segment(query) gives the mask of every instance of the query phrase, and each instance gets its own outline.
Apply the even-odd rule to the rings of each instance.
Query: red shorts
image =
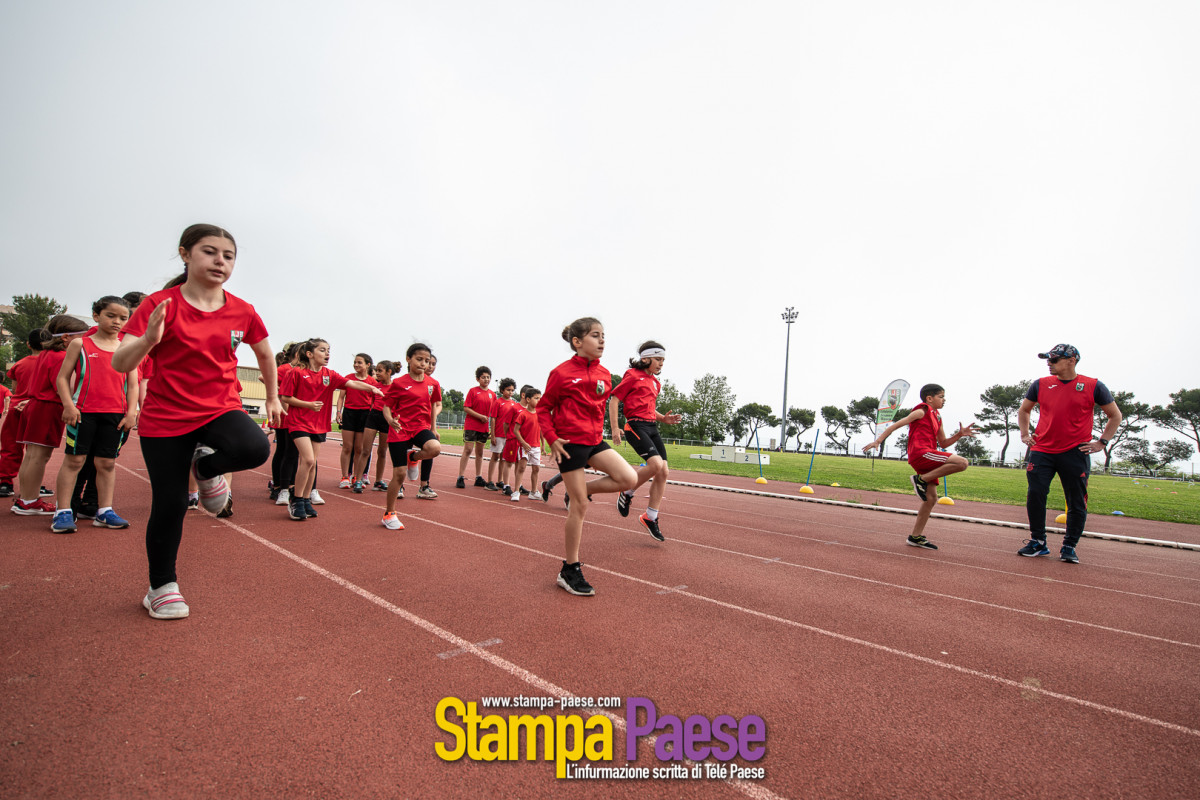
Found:
[[[56,449],[60,446],[65,425],[62,420],[63,408],[61,403],[30,399],[22,413],[16,441],[23,444],[44,446]]]
[[[507,463],[514,464],[518,462],[523,454],[523,449],[520,444],[515,435],[511,435],[506,439],[502,455],[502,459]]]
[[[951,454],[945,451],[930,451],[909,456],[909,464],[918,475],[929,472],[937,468],[946,464]],[[930,484],[935,486],[939,484],[939,479],[934,479]]]

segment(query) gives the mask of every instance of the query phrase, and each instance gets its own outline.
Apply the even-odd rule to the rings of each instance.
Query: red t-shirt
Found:
[[[148,437],[178,436],[194,430],[227,412],[243,410],[237,390],[237,346],[243,342],[253,345],[268,338],[267,329],[252,305],[225,291],[226,305],[209,313],[196,308],[183,298],[181,287],[177,286],[151,294],[141,303],[123,330],[128,335],[143,337],[151,312],[165,300],[171,298],[162,340],[151,350],[155,360],[155,370],[150,378],[139,421],[139,434]]]
[[[909,425],[908,440],[906,451],[909,462],[923,454],[939,450],[937,433],[941,428],[941,421],[940,414],[926,403],[922,402],[912,410],[922,410],[926,414],[920,419],[915,421]]]
[[[1066,452],[1092,440],[1095,405],[1106,405],[1112,401],[1111,393],[1096,379],[1077,374],[1074,379],[1063,381],[1052,375],[1042,377],[1030,387],[1026,397],[1038,404],[1039,416],[1035,432],[1035,443],[1031,449],[1036,452],[1057,453]]]
[[[129,375],[112,369],[112,352],[100,349],[90,335],[82,339],[82,347],[74,369],[76,379],[72,399],[79,411],[89,413],[125,413]]]
[[[3,410],[4,404],[4,399],[12,395],[12,391],[6,386],[0,384],[0,410]]]
[[[13,400],[17,401],[28,397],[29,382],[40,351],[38,353],[29,355],[19,360],[10,366],[6,374],[13,383]]]
[[[347,388],[345,390],[345,401],[342,408],[346,409],[367,410],[372,407],[372,400],[376,397],[373,393],[358,389]],[[359,380],[372,386],[381,386],[373,377],[360,378],[348,375],[346,379],[352,379]]]
[[[288,431],[315,434],[328,433],[332,428],[331,422],[333,406],[331,402],[334,391],[345,386],[347,378],[325,367],[316,372],[302,366],[297,366],[289,370],[280,389],[280,395],[308,402],[321,401],[325,404],[320,411],[296,406],[289,406]]]
[[[392,381],[385,391],[384,403],[391,411],[392,418],[400,424],[400,430],[389,426],[388,441],[407,441],[423,430],[429,430],[433,427],[432,404],[442,400],[440,385],[435,378],[423,375],[423,380],[417,381],[407,372]]]
[[[521,438],[532,448],[538,448],[541,443],[540,429],[538,423],[536,412],[532,412],[522,406],[518,406],[518,410],[515,415],[512,424],[514,430],[519,430]],[[515,440],[515,433],[511,436]]]
[[[653,422],[657,420],[656,400],[661,390],[661,384],[655,376],[642,369],[630,368],[622,377],[621,381],[611,391],[624,405],[625,418]]]
[[[61,406],[61,401],[58,394],[56,382],[58,373],[65,358],[65,350],[43,350],[38,355],[29,376],[28,384],[25,390],[25,396],[45,402],[49,402]]]
[[[507,437],[511,435],[510,427],[517,412],[522,406],[514,399],[500,396],[495,407],[494,417],[496,421],[494,435],[498,437]]]
[[[485,417],[490,416],[491,407],[496,395],[493,391],[476,386],[469,390],[464,401],[464,407],[475,411]],[[477,419],[465,414],[464,430],[483,432],[488,430],[488,423]]]
[[[554,368],[548,376],[546,388],[541,401],[536,409],[541,433],[549,443],[565,437],[571,444],[593,446],[602,442],[605,404],[611,390],[611,374],[598,360],[589,361],[577,355]]]

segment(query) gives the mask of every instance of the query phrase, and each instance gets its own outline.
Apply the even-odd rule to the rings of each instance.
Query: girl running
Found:
[[[280,391],[282,399],[289,409],[289,432],[297,451],[298,461],[294,490],[289,507],[289,516],[292,520],[303,521],[308,517],[317,517],[311,496],[316,478],[316,465],[320,447],[331,428],[332,396],[334,391],[343,388],[378,395],[383,394],[375,384],[347,378],[327,368],[330,352],[330,346],[324,339],[309,339],[300,349],[300,365],[289,372]]]
[[[562,338],[570,344],[576,355],[551,370],[544,395],[536,408],[541,434],[549,444],[572,502],[569,507],[565,530],[565,559],[557,579],[557,585],[573,595],[590,596],[596,593],[582,574],[579,554],[583,523],[591,494],[631,490],[637,485],[637,474],[630,465],[603,440],[604,404],[611,391],[611,373],[598,362],[604,350],[604,328],[597,319],[586,317],[575,321],[562,330]],[[606,473],[604,477],[587,482],[583,467],[589,466]]]
[[[463,437],[464,437],[463,451],[459,463],[459,474],[455,488],[465,488],[465,474],[469,460],[474,452],[476,477],[474,483],[475,487],[486,487],[486,482],[482,476],[482,460],[484,448],[488,438],[488,415],[496,394],[488,389],[491,379],[491,370],[486,366],[479,366],[474,374],[478,385],[468,391],[463,403],[465,416]]]
[[[355,471],[355,460],[361,449],[361,441],[364,437],[366,419],[372,406],[373,394],[346,387],[339,396],[336,417],[342,436],[342,445],[340,455],[341,479],[337,488],[348,489],[361,474]],[[374,386],[378,386],[373,376],[374,366],[372,357],[365,353],[358,353],[354,358],[353,367],[356,380]]]
[[[388,487],[385,514],[381,524],[391,530],[400,530],[404,527],[395,513],[395,500],[402,496],[405,477],[412,482],[419,479],[419,462],[435,458],[440,454],[440,443],[434,434],[433,404],[441,400],[440,384],[426,373],[430,352],[427,345],[415,342],[406,352],[408,372],[393,380],[385,392],[383,414],[390,428],[388,446],[393,466],[393,478]]]
[[[640,344],[638,357],[629,361],[630,367],[614,389],[609,401],[609,415],[614,445],[621,445],[622,433],[618,423],[618,403],[624,403],[626,422],[624,427],[629,443],[646,464],[637,469],[637,487],[653,479],[647,511],[638,518],[653,538],[661,542],[666,540],[658,526],[658,515],[669,473],[666,450],[658,430],[658,422],[675,425],[682,419],[680,414],[662,414],[656,410],[656,400],[662,388],[658,378],[665,361],[665,348],[657,341],[647,341]],[[618,494],[617,507],[621,516],[628,516],[631,502],[635,493],[635,488]]]
[[[237,390],[237,348],[243,341],[250,345],[262,374],[267,377],[265,409],[270,423],[278,427],[281,409],[275,378],[274,361],[265,326],[252,305],[223,290],[235,267],[237,248],[232,235],[217,226],[200,224],[186,228],[177,247],[185,270],[163,290],[150,295],[133,314],[112,363],[116,371],[131,373],[148,353],[155,353],[154,367],[138,424],[143,456],[151,483],[152,497],[146,540],[150,584],[142,603],[154,619],[179,619],[190,613],[177,584],[176,564],[187,508],[187,480],[190,471],[197,478],[202,506],[213,515],[224,509],[230,494],[223,473],[255,468],[271,455],[266,435],[244,411]]]
[[[18,476],[19,494],[12,507],[12,511],[20,515],[54,515],[56,507],[41,498],[41,486],[46,466],[53,451],[60,445],[64,428],[64,409],[58,394],[56,381],[70,340],[84,334],[88,328],[84,322],[70,315],[59,315],[50,319],[39,335],[42,349],[29,373],[28,397],[15,405],[21,414],[17,440],[25,449]]]
[[[372,403],[364,424],[364,433],[356,459],[355,474],[357,478],[352,485],[352,491],[360,494],[367,483],[367,474],[371,459],[371,449],[378,437],[375,469],[376,479],[372,488],[377,491],[386,491],[388,485],[383,479],[387,458],[388,435],[390,428],[383,414],[383,396],[372,396]],[[374,375],[377,386],[385,390],[391,383],[397,366],[391,360],[384,360],[375,365]]]
[[[112,369],[112,357],[120,343],[120,334],[130,315],[128,303],[121,297],[105,296],[92,305],[93,318],[97,324],[96,333],[70,342],[56,378],[57,391],[63,407],[63,419],[67,426],[66,455],[57,477],[58,498],[73,497],[78,475],[89,458],[94,464],[98,507],[93,518],[93,526],[115,529],[126,529],[130,524],[113,511],[115,460],[129,432],[137,421],[138,373],[126,374]],[[52,533],[67,533],[76,531],[75,514],[69,506],[58,510],[51,525]]]

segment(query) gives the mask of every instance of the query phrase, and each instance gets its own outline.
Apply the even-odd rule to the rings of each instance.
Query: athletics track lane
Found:
[[[595,795],[595,782],[554,782],[552,764],[443,763],[432,754],[437,699],[540,694],[521,678],[449,643],[247,536],[252,533],[460,637],[516,666],[579,695],[649,696],[663,714],[760,714],[768,724],[767,778],[758,785],[784,797],[931,796],[935,797],[1196,796],[1200,737],[1159,723],[1195,730],[1197,554],[1085,540],[1082,566],[1015,557],[1021,532],[934,520],[928,532],[944,549],[932,554],[901,545],[912,518],[671,487],[663,525],[671,540],[659,546],[605,501],[591,509],[582,552],[597,598],[572,598],[553,586],[562,535],[562,503],[512,503],[497,494],[450,488],[456,459],[441,458],[435,468],[436,502],[401,500],[408,530],[392,534],[378,526],[380,496],[326,490],[320,519],[294,524],[253,488],[266,479],[238,476],[235,528],[193,513],[180,557],[181,582],[194,616],[182,623],[151,622],[137,604],[145,570],[140,530],[49,536],[47,518],[3,518],[6,555],[0,603],[7,622],[3,654],[5,743],[3,770],[27,796],[102,796],[252,794],[378,797]],[[740,797],[743,793],[723,783],[605,782],[605,792],[618,797]],[[143,520],[148,496],[144,482],[121,472],[122,513]],[[336,449],[327,446],[321,460],[327,476],[336,473]],[[1026,746],[1045,742],[1041,763],[1030,766]],[[140,467],[140,454],[130,447],[122,467]],[[1057,749],[1066,742],[1073,767],[1065,770]]]

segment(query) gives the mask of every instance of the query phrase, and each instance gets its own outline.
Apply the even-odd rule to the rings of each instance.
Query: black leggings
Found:
[[[203,478],[254,468],[266,462],[270,454],[269,440],[255,422],[243,411],[229,411],[194,431],[174,437],[141,437],[141,447],[152,490],[152,504],[146,532],[146,546],[149,565],[150,588],[155,589],[177,580],[175,568],[187,510],[188,475],[195,446],[202,441],[216,452],[197,461],[197,472]]]

